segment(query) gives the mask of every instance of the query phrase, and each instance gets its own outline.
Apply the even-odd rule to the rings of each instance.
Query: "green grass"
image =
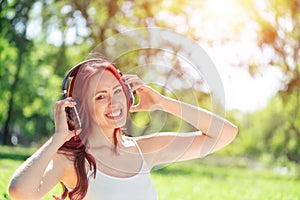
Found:
[[[201,199],[214,200],[264,200],[300,200],[300,180],[298,175],[282,175],[277,173],[271,168],[265,168],[258,164],[254,165],[240,158],[226,158],[216,155],[212,155],[204,159],[172,164],[157,170],[152,173],[152,178],[159,194],[159,200],[197,200]],[[22,163],[25,158],[32,154],[35,148],[5,147],[0,146],[0,200],[10,199],[7,194],[7,187],[10,177],[18,166]],[[58,186],[42,199],[48,200],[53,199],[51,194],[60,194],[60,187]]]
[[[196,160],[198,161],[192,161],[174,164],[156,172],[152,176],[158,191],[160,195],[160,199],[185,200],[197,200],[202,199],[217,200],[221,199],[240,200],[264,200],[268,199],[273,200],[295,200],[300,199],[300,182],[297,176],[286,176],[279,175],[267,170],[256,170],[252,169],[228,166],[217,166],[209,164],[207,165],[202,161]]]

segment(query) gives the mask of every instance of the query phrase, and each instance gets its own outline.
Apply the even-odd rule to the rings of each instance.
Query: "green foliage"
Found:
[[[259,68],[268,67],[273,67],[280,68],[285,77],[282,83],[282,89],[270,102],[266,108],[251,114],[244,116],[240,126],[240,133],[238,137],[241,145],[241,151],[246,155],[258,157],[269,162],[276,162],[279,164],[284,165],[291,161],[296,163],[300,162],[299,141],[300,137],[299,116],[299,109],[300,75],[299,71],[300,67],[299,47],[300,43],[300,31],[299,27],[300,19],[300,6],[299,1],[269,0],[261,1],[262,4],[256,4],[255,1],[244,1],[243,3],[247,8],[251,21],[256,24],[257,43],[266,59],[261,63],[257,63],[253,65],[256,61],[249,61],[247,66],[249,73],[255,76],[260,71]],[[266,56],[265,52],[272,52],[271,55]]]
[[[0,114],[1,134],[10,137],[17,134],[21,143],[39,142],[53,133],[53,114],[54,102],[60,98],[60,83],[67,69],[84,59],[91,50],[110,36],[128,28],[148,26],[149,21],[155,22],[155,14],[160,10],[161,2],[149,2],[137,1],[133,2],[112,0],[95,2],[59,1],[19,1],[1,1],[2,10],[1,15],[1,45],[2,50],[0,64],[1,87],[0,100],[1,110]],[[129,126],[128,130],[133,131],[134,123],[138,123],[133,134],[138,131],[140,135],[158,130],[172,130],[172,128],[186,130],[191,128],[174,118],[168,118],[167,123],[154,127],[160,122],[161,114],[157,113],[150,114],[152,129],[148,125],[147,114],[141,113],[137,115],[145,120],[141,125],[141,120],[135,121]],[[131,67],[139,66],[145,64],[138,61],[140,57],[147,56],[158,59],[160,51],[142,51],[131,52],[116,61],[123,71],[130,71]],[[184,9],[170,4],[167,8],[176,15]],[[182,70],[175,57],[170,60],[178,72]],[[194,97],[190,95],[180,95],[185,92],[178,90],[176,95],[184,96],[186,101]],[[171,76],[169,80],[183,79],[179,76]],[[173,44],[167,43],[162,45],[171,49]],[[201,96],[201,103],[210,97]],[[121,44],[117,43],[113,48],[118,49]],[[175,53],[182,48],[176,46]],[[201,105],[209,107],[209,102]],[[141,77],[147,77],[147,72]],[[134,114],[133,119],[138,118]],[[200,103],[194,100],[195,104]]]
[[[133,28],[155,26],[177,30],[178,23],[169,23],[157,17],[158,12],[163,11],[172,17],[181,16],[188,25],[189,13],[194,7],[201,8],[206,2],[186,1],[179,2],[143,1],[116,1],[112,0],[102,1],[49,1],[27,0],[25,1],[1,1],[0,26],[0,119],[1,139],[4,134],[17,135],[22,143],[40,142],[53,133],[53,114],[54,102],[60,98],[60,83],[67,69],[87,57],[88,53],[107,38],[119,32]],[[299,163],[300,153],[298,149],[300,124],[298,119],[300,82],[299,68],[300,14],[298,1],[271,0],[265,2],[265,7],[257,8],[253,1],[244,1],[243,4],[247,6],[247,13],[252,19],[248,22],[256,24],[258,46],[264,51],[267,47],[273,50],[274,54],[268,65],[280,67],[286,76],[285,88],[278,96],[272,100],[267,108],[252,114],[228,113],[232,116],[225,115],[229,119],[239,125],[239,134],[233,143],[222,152],[226,154],[259,157],[264,160],[286,162],[290,160]],[[162,51],[158,51],[141,49],[122,56],[114,60],[123,72],[130,72],[137,66],[141,67],[150,63],[157,63],[157,69],[153,66],[147,66],[137,73],[150,84],[158,78],[166,80],[160,85],[151,85],[160,92],[171,97],[218,112],[222,113],[222,109],[212,103],[210,95],[197,89],[193,90],[187,88],[201,88],[204,82],[202,79],[192,83],[178,81],[186,78],[185,70],[176,56],[166,59]],[[158,131],[188,131],[194,129],[179,119],[159,112],[140,112],[132,115],[127,130],[133,135],[143,135]],[[186,49],[167,42],[161,46],[174,50],[174,55],[179,54]],[[249,61],[248,70],[253,76],[259,72],[260,65],[253,61]],[[183,31],[192,38],[198,38],[197,32],[202,31],[190,29]],[[177,73],[171,73],[172,69],[161,71],[161,66],[166,63],[170,64]],[[119,49],[123,44],[117,44],[113,47]],[[7,124],[8,130],[4,130]],[[173,86],[182,85],[177,88]]]
[[[54,102],[60,98],[60,84],[66,70],[86,57],[89,52],[108,37],[127,29],[150,26],[158,26],[176,30],[179,25],[155,18],[158,12],[163,11],[172,17],[180,16],[187,21],[189,12],[196,4],[201,7],[202,3],[186,1],[179,2],[110,0],[104,1],[7,1],[0,1],[1,8],[0,19],[0,118],[1,139],[10,110],[12,118],[8,121],[9,134],[18,135],[21,143],[41,142],[53,132],[53,114]],[[300,136],[299,105],[300,77],[299,73],[300,11],[299,1],[271,0],[265,2],[266,8],[256,8],[255,0],[242,2],[248,6],[247,13],[256,24],[258,46],[264,51],[267,47],[273,49],[274,55],[268,64],[272,66],[280,67],[286,76],[285,87],[270,103],[266,108],[251,114],[230,113],[225,116],[239,126],[239,133],[235,141],[219,153],[223,155],[242,155],[246,157],[253,157],[278,165],[296,168],[290,161],[300,163]],[[278,176],[268,172],[260,172],[237,168],[207,166],[201,163],[194,162],[190,163],[174,165],[153,174],[160,193],[160,199],[218,199],[221,195],[226,199],[294,199],[299,198],[299,182],[290,177]],[[153,87],[164,94],[213,111],[214,106],[208,93],[186,88],[201,86],[203,79],[187,86],[187,82],[177,83],[177,79],[183,79],[185,71],[174,57],[162,61],[173,66],[177,74],[152,68],[151,74],[146,70],[140,71],[139,75],[150,83],[158,77],[167,79],[163,85],[152,84]],[[142,135],[160,131],[188,131],[194,128],[174,117],[157,111],[131,114],[132,121],[128,123],[128,131],[134,135]],[[10,199],[2,188],[6,188],[8,177],[28,154],[24,155],[22,151],[27,149],[14,150],[15,154],[8,151],[12,150],[0,147],[0,169],[4,170],[1,177],[0,198]],[[115,61],[123,72],[129,72],[137,66],[142,66],[162,58],[160,51],[139,50],[122,56]],[[248,70],[254,77],[262,66],[249,61]],[[196,32],[201,30],[187,29],[186,34],[193,38],[199,38]],[[174,48],[174,54],[184,50],[171,44],[162,44],[162,47]],[[30,25],[36,25],[31,31],[35,33],[28,34]],[[182,84],[182,88],[171,88],[177,84]],[[116,44],[114,48],[118,49],[122,44]],[[278,193],[271,193],[265,191],[278,191]],[[69,34],[74,34],[74,40]]]
[[[53,71],[53,69],[46,61],[42,61],[39,57],[39,53],[32,50],[31,54],[35,56],[30,56],[23,61],[21,70],[19,76],[19,81],[14,92],[11,88],[14,80],[15,67],[15,63],[11,61],[9,56],[1,60],[6,64],[2,66],[6,73],[1,80],[4,84],[1,85],[3,98],[0,99],[1,108],[3,111],[0,119],[3,123],[7,118],[8,106],[9,99],[13,94],[13,105],[12,116],[13,116],[10,127],[11,132],[15,135],[17,135],[21,138],[26,138],[26,140],[40,139],[44,136],[46,136],[53,131],[53,122],[51,126],[47,125],[52,121],[51,113],[53,113],[54,103],[60,96],[59,85],[60,87],[61,78],[56,76]],[[5,52],[10,52],[8,47]],[[11,58],[12,60],[17,58]]]
[[[12,71],[15,71],[15,67],[14,67],[13,63],[16,58],[16,50],[10,45],[8,40],[2,37],[0,37],[0,53],[1,51],[0,58],[0,67],[0,78],[1,82],[0,87],[0,100],[1,98],[0,105],[0,119],[2,123],[4,121],[6,117],[5,113],[7,112],[8,106],[7,108],[7,103],[11,95],[7,89],[11,83],[13,78],[12,77]]]
[[[289,161],[299,163],[300,152],[299,150],[300,128],[298,119],[300,117],[299,108],[299,94],[294,94],[284,98],[284,99],[278,96],[273,99],[266,108],[259,111],[248,116],[244,120],[243,124],[241,124],[239,137],[241,142],[242,152],[246,155],[253,157],[260,158],[265,161],[285,166]]]

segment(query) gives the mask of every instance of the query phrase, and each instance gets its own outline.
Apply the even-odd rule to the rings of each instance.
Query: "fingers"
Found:
[[[76,102],[72,100],[72,97],[67,97],[67,98],[56,102],[56,109],[60,109],[63,110],[67,107],[74,107],[76,104]]]
[[[130,113],[136,112],[140,111],[139,106],[140,105],[133,105],[135,106],[131,106],[129,110]]]
[[[76,102],[72,101],[72,97],[69,97],[67,98],[56,102],[55,107],[54,118],[55,116],[55,121],[57,121],[57,123],[61,120],[66,121],[66,114],[65,109],[68,107],[74,107],[76,104]]]
[[[136,75],[124,75],[123,78],[125,84],[130,86],[131,93],[132,92],[133,92],[145,85],[145,83]]]
[[[67,107],[74,107],[76,105],[76,101],[73,99],[71,98],[73,97],[68,97],[65,99],[61,100],[64,106]]]

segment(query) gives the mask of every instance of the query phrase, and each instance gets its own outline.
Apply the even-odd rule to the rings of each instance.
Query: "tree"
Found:
[[[1,1],[1,17],[0,21],[1,35],[1,67],[0,71],[1,79],[1,95],[0,105],[4,105],[1,109],[0,121],[3,125],[1,133],[4,137],[3,144],[9,144],[12,133],[16,134],[23,138],[38,141],[52,133],[53,129],[53,104],[60,96],[59,86],[66,70],[86,57],[90,51],[107,38],[115,34],[131,28],[154,26],[158,26],[169,28],[168,25],[156,18],[156,14],[161,11],[162,5],[161,1],[150,2],[140,1],[116,1],[112,0],[102,1],[53,1],[28,0],[24,1]],[[134,52],[117,61],[125,73],[132,66],[140,66],[139,58],[159,57],[160,51],[152,51],[143,50]],[[163,7],[175,16],[185,11],[174,3]],[[185,73],[175,55],[170,60],[179,71]],[[185,50],[180,47],[176,47],[169,44],[163,44],[174,50],[174,55]],[[206,99],[206,95],[198,95]],[[165,93],[171,96],[171,91]],[[175,79],[174,73],[170,78]],[[183,73],[178,73],[179,78]],[[177,92],[182,94],[183,90]]]
[[[27,40],[26,35],[26,25],[29,17],[28,14],[31,7],[34,1],[24,1],[17,3],[15,2],[1,1],[1,11],[0,25],[1,35],[5,35],[6,39],[3,38],[4,42],[8,42],[9,44],[14,46],[17,51],[14,66],[16,67],[13,74],[8,74],[8,78],[12,75],[12,81],[10,81],[9,90],[10,92],[8,100],[7,113],[3,128],[3,144],[10,144],[11,131],[10,128],[15,101],[15,96],[18,84],[19,85],[21,68],[23,67],[24,58],[28,52],[31,47],[31,42]],[[3,63],[4,70],[7,66],[5,61],[10,61],[5,59]],[[11,56],[7,57],[3,57],[6,58],[11,59]]]
[[[286,80],[283,84],[284,86],[277,96],[263,112],[267,112],[268,116],[262,127],[265,130],[264,135],[265,146],[260,150],[265,151],[272,150],[276,159],[285,158],[294,162],[300,162],[300,152],[298,147],[300,136],[299,116],[300,68],[300,2],[297,0],[266,0],[259,3],[261,4],[256,4],[256,1],[247,1],[248,10],[254,22],[258,25],[257,34],[257,43],[263,54],[271,50],[272,54],[267,65],[269,67],[279,67],[284,74]],[[257,66],[249,65],[257,68],[262,67],[258,62]],[[260,113],[255,114],[258,118]]]

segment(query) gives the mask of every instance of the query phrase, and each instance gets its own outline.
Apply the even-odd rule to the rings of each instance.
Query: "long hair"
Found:
[[[70,84],[69,91],[71,96],[76,99],[76,100],[79,105],[79,113],[80,119],[82,123],[82,129],[80,133],[80,137],[76,136],[72,137],[69,141],[66,142],[59,148],[58,153],[65,155],[73,162],[76,173],[77,178],[77,182],[75,187],[71,192],[63,184],[63,192],[60,197],[52,196],[56,199],[64,199],[68,197],[72,200],[79,200],[83,199],[86,194],[88,190],[88,178],[91,176],[95,178],[96,174],[96,162],[93,156],[87,152],[86,147],[87,138],[89,137],[90,129],[90,116],[91,114],[89,110],[87,101],[88,101],[87,95],[88,87],[94,87],[90,85],[90,79],[96,74],[112,63],[105,60],[101,60],[99,59],[83,63],[76,75],[73,79]],[[114,132],[114,144],[116,149],[118,143],[117,138],[117,134],[122,134],[121,128],[116,128]],[[87,171],[91,172],[88,177]]]

